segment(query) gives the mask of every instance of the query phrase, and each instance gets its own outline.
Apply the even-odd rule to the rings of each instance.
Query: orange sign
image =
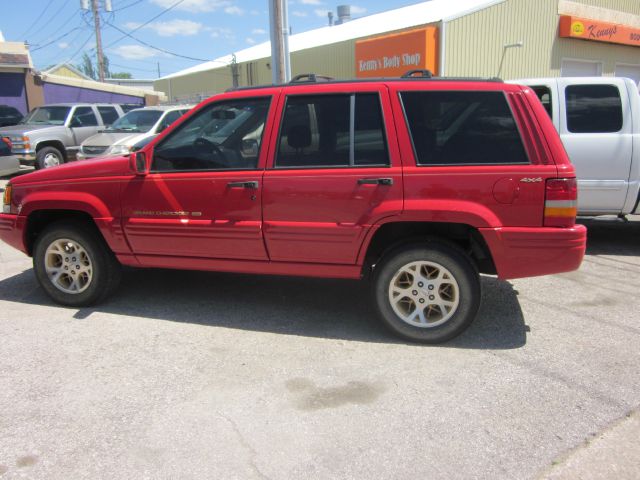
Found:
[[[437,59],[438,31],[437,27],[427,27],[422,29],[357,41],[355,47],[355,74],[357,78],[385,77],[398,77],[410,70],[417,69],[426,69],[431,70],[433,74],[437,74]]]
[[[568,16],[560,16],[560,37],[569,38],[576,38],[586,40],[611,43],[635,46],[640,46],[640,28],[636,28],[622,25]]]

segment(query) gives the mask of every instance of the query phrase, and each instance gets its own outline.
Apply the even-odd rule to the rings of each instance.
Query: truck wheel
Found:
[[[48,147],[44,147],[37,152],[37,168],[42,169],[60,165],[65,162],[62,154],[59,150],[54,147]]]
[[[56,302],[63,305],[78,307],[88,306],[100,302],[116,289],[121,277],[121,266],[102,239],[90,229],[79,224],[71,223],[56,223],[48,227],[37,240],[34,251],[33,264],[37,280],[49,296]]]
[[[481,297],[481,288],[479,275],[477,269],[468,256],[454,246],[436,241],[429,241],[424,244],[405,247],[389,254],[376,269],[373,282],[374,300],[383,323],[396,334],[406,339],[424,343],[441,343],[451,339],[463,332],[471,323],[475,317],[479,308]]]

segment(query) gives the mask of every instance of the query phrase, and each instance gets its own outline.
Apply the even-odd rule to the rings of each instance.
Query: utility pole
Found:
[[[282,3],[287,0],[269,0],[270,26],[271,45],[272,67],[272,80],[274,84],[282,84],[289,80],[288,69],[288,61],[287,56],[288,50],[288,26],[285,25],[286,19],[286,6]]]
[[[162,77],[161,76],[160,68],[160,64],[161,63],[157,62],[157,68],[158,78]]]
[[[104,56],[102,48],[102,43],[100,26],[100,22],[98,0],[91,0],[92,4],[92,9],[94,20],[96,43],[97,62],[98,64],[99,81],[104,83],[105,75],[104,60]]]

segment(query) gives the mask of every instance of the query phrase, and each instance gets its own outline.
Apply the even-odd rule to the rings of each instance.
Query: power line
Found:
[[[53,2],[55,0],[50,0],[46,6],[41,12],[39,16],[36,19],[27,29],[21,36],[21,37],[25,38],[28,32],[30,32],[33,27],[37,24],[49,8]]]
[[[118,27],[116,25],[109,23],[109,25],[124,34],[125,37],[129,37],[134,40],[148,47],[161,52],[174,56],[191,60],[202,62],[208,62],[212,60],[210,60],[178,54],[152,45],[144,41],[143,41]],[[218,62],[221,63],[226,65],[226,62]]]
[[[58,31],[66,27],[69,23],[78,13],[74,7],[72,14],[66,19],[53,29],[53,33],[48,35],[49,38]],[[68,4],[69,0],[65,0],[65,2],[52,17],[48,19],[47,27],[43,27],[38,33],[39,34],[43,33],[43,31],[46,31],[51,24],[52,20],[56,18],[63,10],[66,5]],[[39,46],[36,43],[30,42],[31,45]]]
[[[117,8],[113,10],[113,13],[122,11],[123,10],[127,9],[136,5],[143,2],[145,0],[137,0],[130,4],[120,7]]]
[[[64,38],[69,35],[73,32],[81,29],[83,27],[75,27],[69,31],[53,40],[43,45],[37,47],[30,50],[32,52],[34,52],[47,47],[56,42]]]
[[[153,21],[171,10],[179,5],[186,0],[179,0],[173,4],[162,11],[147,21],[133,29],[128,33],[121,30],[116,26],[110,23],[110,25],[125,34],[125,35],[107,45],[105,48],[108,48],[119,42],[132,33],[139,30]]]

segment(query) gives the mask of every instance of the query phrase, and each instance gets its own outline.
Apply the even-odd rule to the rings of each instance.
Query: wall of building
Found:
[[[49,104],[53,103],[76,102],[101,103],[119,103],[144,104],[144,98],[135,96],[126,95],[104,91],[94,90],[83,88],[46,82],[43,85],[45,103]]]
[[[15,72],[0,72],[0,104],[12,106],[24,114],[28,113],[25,85],[25,75],[23,72],[19,73]]]
[[[447,76],[473,76],[490,77],[498,75],[505,79],[533,77],[560,76],[562,59],[579,59],[603,62],[602,75],[614,75],[616,63],[640,64],[640,48],[558,37],[558,0],[508,0],[508,1],[448,23],[446,27],[445,72]],[[636,0],[580,0],[585,5],[619,10],[633,15],[640,15],[640,2]],[[524,41],[523,47],[503,49],[505,44],[511,44]],[[501,61],[502,69],[499,73]]]

